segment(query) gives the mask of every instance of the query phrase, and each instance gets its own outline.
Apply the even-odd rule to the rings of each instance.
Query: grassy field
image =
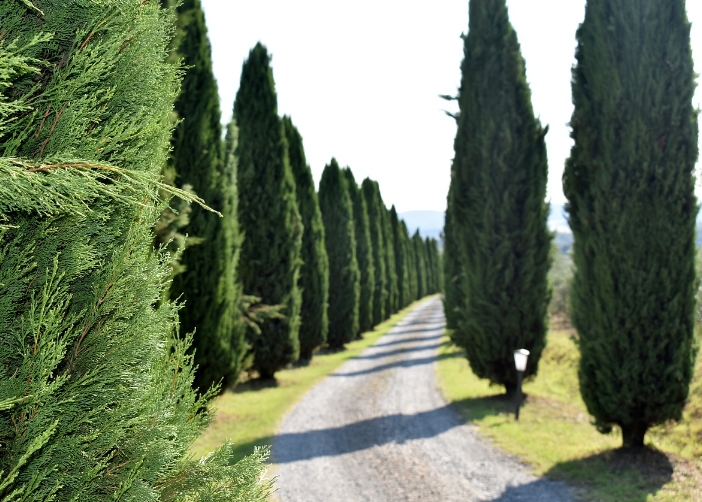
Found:
[[[531,466],[536,474],[566,481],[573,486],[581,500],[610,502],[679,501],[702,501],[702,432],[702,364],[698,364],[684,421],[656,427],[647,434],[647,442],[651,447],[642,454],[634,455],[618,448],[621,443],[620,431],[616,430],[611,435],[602,435],[595,430],[578,391],[577,368],[579,355],[570,331],[554,331],[549,332],[547,349],[543,352],[538,377],[524,385],[527,400],[520,413],[519,423],[514,418],[514,404],[503,399],[503,390],[477,378],[471,371],[462,351],[445,338],[437,370],[442,392],[467,420],[477,425],[481,434],[505,451],[518,456]]]
[[[276,373],[276,382],[264,382],[253,380],[240,384],[216,398],[213,404],[217,411],[213,421],[203,435],[192,445],[191,452],[197,456],[203,455],[222,445],[228,438],[236,446],[237,460],[252,453],[255,446],[270,445],[273,437],[283,416],[298,402],[309,389],[348,360],[358,355],[366,348],[372,345],[422,301],[420,300],[396,314],[370,332],[365,333],[362,339],[353,342],[347,346],[347,350],[339,352],[320,352],[316,354],[309,365],[290,368]]]

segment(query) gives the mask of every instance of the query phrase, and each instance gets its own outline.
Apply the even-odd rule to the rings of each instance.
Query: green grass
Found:
[[[702,500],[702,475],[699,458],[702,448],[698,435],[702,428],[702,378],[696,378],[692,385],[690,402],[683,422],[653,428],[646,437],[652,447],[642,454],[635,455],[619,449],[622,434],[617,429],[611,435],[601,435],[591,424],[591,419],[579,394],[577,375],[579,352],[567,331],[551,331],[540,363],[538,376],[523,386],[528,399],[521,410],[519,423],[514,418],[514,403],[505,400],[502,388],[493,387],[473,374],[461,350],[452,345],[447,337],[442,348],[437,370],[441,390],[448,401],[453,403],[466,420],[477,425],[480,433],[504,451],[518,456],[531,466],[535,474],[566,481],[573,486],[581,500],[624,502]],[[702,375],[702,367],[698,366],[698,376]]]
[[[363,350],[372,345],[420,303],[416,302],[378,326],[372,331],[363,334],[363,338],[348,344],[346,350],[332,353],[326,352],[316,353],[309,365],[286,369],[276,373],[276,383],[253,380],[238,385],[232,390],[228,390],[214,400],[213,406],[217,409],[214,419],[206,431],[191,447],[191,452],[197,456],[204,455],[220,446],[229,438],[235,446],[237,460],[252,453],[255,446],[270,445],[282,418],[313,386],[342,365],[346,361],[360,354]]]

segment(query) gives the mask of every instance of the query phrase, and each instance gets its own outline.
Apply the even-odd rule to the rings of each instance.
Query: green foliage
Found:
[[[378,196],[381,202],[381,211],[383,223],[383,240],[385,244],[386,273],[388,294],[386,298],[385,309],[385,317],[388,318],[399,309],[399,295],[398,280],[396,268],[395,249],[394,237],[392,229],[390,214],[385,205],[378,191]]]
[[[329,347],[341,348],[357,336],[359,329],[360,274],[356,257],[356,242],[354,228],[353,209],[346,178],[335,159],[332,159],[323,172],[320,182],[319,197],[325,230],[325,241],[330,265],[329,320],[330,327],[328,338]]]
[[[576,269],[572,292],[572,320],[579,334],[581,357],[579,376],[582,396],[599,429],[606,432],[614,423],[622,427],[624,445],[641,446],[647,427],[681,417],[694,367],[695,219],[698,209],[694,194],[693,173],[698,154],[698,125],[692,102],[695,87],[689,25],[683,0],[637,2],[589,0],[584,21],[578,31],[577,65],[573,72],[574,115],[571,121],[575,143],[564,174],[564,191],[569,201],[567,208],[575,240],[573,257]]]
[[[570,292],[574,271],[573,263],[571,254],[560,253],[554,245],[552,248],[552,264],[548,276],[549,283],[552,293],[549,305],[549,313],[551,317],[558,318],[563,321],[568,321],[570,316]]]
[[[429,293],[427,275],[427,269],[426,248],[420,234],[418,228],[412,238],[412,243],[417,281],[417,299],[423,298],[425,296]]]
[[[368,213],[369,225],[373,256],[373,264],[375,275],[375,289],[373,293],[373,325],[377,325],[385,319],[386,315],[385,307],[387,302],[388,290],[386,268],[387,264],[384,238],[383,234],[384,220],[383,213],[385,210],[380,200],[380,194],[377,183],[365,177],[361,185],[361,192],[365,200]]]
[[[178,337],[177,305],[161,299],[169,273],[168,257],[154,253],[152,227],[161,211],[159,190],[168,188],[158,180],[171,132],[169,117],[178,90],[176,66],[165,63],[171,17],[162,11],[157,2],[136,0],[36,2],[41,12],[18,0],[0,2],[0,23],[4,29],[0,47],[0,499],[6,501],[124,500],[129,501],[222,500],[265,501],[271,484],[262,480],[264,452],[231,467],[231,447],[226,446],[199,463],[187,456],[187,448],[208,424],[207,401],[211,393],[198,397],[193,389],[193,360],[189,352],[190,336]],[[194,200],[183,191],[170,190],[186,200]],[[164,489],[178,485],[178,492]]]
[[[465,301],[462,293],[462,269],[460,255],[460,250],[456,233],[453,210],[455,209],[452,199],[453,197],[454,183],[452,182],[449,189],[448,200],[448,209],[446,213],[444,231],[443,275],[444,279],[443,288],[443,297],[447,328],[453,332],[458,328],[460,320],[460,313],[463,307]]]
[[[300,314],[302,299],[298,284],[300,270],[303,227],[296,199],[295,184],[288,157],[288,146],[277,110],[277,97],[267,49],[259,42],[251,51],[242,69],[240,86],[234,105],[234,117],[239,128],[239,144],[236,151],[239,162],[238,181],[240,190],[239,203],[239,220],[244,236],[238,270],[246,293],[261,298],[266,305],[283,305],[283,318],[269,318],[260,324],[260,333],[247,329],[247,336],[254,352],[254,367],[263,378],[271,378],[277,370],[298,359]]]
[[[288,153],[290,164],[295,181],[297,202],[304,229],[302,240],[302,264],[300,274],[299,286],[302,292],[301,323],[299,332],[300,350],[300,359],[307,360],[311,359],[313,350],[326,342],[328,329],[329,263],[325,246],[324,229],[317,193],[311,171],[306,161],[301,135],[286,115],[283,119],[283,126],[288,145]]]
[[[408,261],[406,251],[406,236],[401,225],[394,204],[390,210],[389,214],[394,248],[398,296],[397,299],[398,308],[402,308],[410,302],[409,297],[409,281],[407,276],[408,272]]]
[[[184,332],[194,331],[195,362],[198,366],[196,385],[203,390],[222,380],[225,387],[236,381],[242,368],[242,362],[247,350],[244,325],[238,308],[241,286],[236,278],[236,265],[241,244],[237,213],[236,160],[233,154],[236,143],[236,129],[232,125],[227,132],[228,151],[225,157],[222,135],[218,88],[212,71],[211,50],[200,0],[185,0],[177,9],[176,34],[171,47],[187,67],[180,94],[175,105],[175,112],[180,119],[171,139],[172,151],[168,166],[176,173],[176,183],[188,185],[214,209],[223,215],[219,216],[196,206],[192,208],[186,232],[196,239],[197,244],[188,246],[180,260],[185,270],[174,278],[170,295],[181,300],[180,321]]]
[[[461,252],[465,300],[461,310],[461,323],[453,338],[466,349],[467,356],[475,375],[506,387],[509,393],[517,384],[512,351],[523,347],[531,351],[525,376],[536,374],[541,353],[545,345],[546,313],[549,297],[547,277],[551,236],[547,228],[548,204],[544,203],[547,179],[547,160],[544,136],[547,132],[534,116],[524,64],[516,34],[509,21],[505,0],[472,0],[470,4],[469,31],[464,40],[464,56],[459,101],[460,113],[456,138],[452,179],[455,184],[452,201],[458,248]]]
[[[417,263],[416,254],[414,248],[414,241],[410,236],[405,222],[401,221],[404,237],[408,270],[408,277],[409,297],[410,301],[414,301],[419,298],[419,294],[418,287],[419,289],[417,270]]]
[[[360,274],[359,319],[359,332],[362,333],[370,330],[374,326],[373,319],[373,298],[375,286],[375,271],[373,259],[373,249],[370,232],[370,227],[366,202],[351,170],[349,167],[343,169],[353,208],[354,224],[354,232],[356,240],[356,253]]]

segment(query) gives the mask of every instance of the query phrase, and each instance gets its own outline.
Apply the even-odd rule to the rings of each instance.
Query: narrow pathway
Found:
[[[571,493],[565,485],[527,475],[527,470],[514,459],[498,452],[478,436],[473,426],[463,425],[459,416],[446,402],[437,390],[434,366],[444,327],[443,309],[440,299],[434,298],[426,301],[409,314],[405,319],[360,356],[348,362],[309,392],[284,420],[273,446],[273,458],[278,467],[278,498],[284,502],[485,501],[517,502],[522,501],[554,502],[571,500]]]

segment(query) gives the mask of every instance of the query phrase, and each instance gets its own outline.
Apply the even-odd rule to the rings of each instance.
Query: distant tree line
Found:
[[[177,7],[177,30],[171,50],[188,67],[176,105],[178,123],[171,141],[172,149],[168,166],[175,185],[200,196],[221,216],[199,207],[189,207],[188,223],[178,229],[194,242],[182,250],[169,296],[181,300],[181,330],[194,333],[196,383],[203,390],[221,381],[225,386],[236,382],[243,370],[268,379],[291,362],[310,360],[318,347],[340,348],[412,302],[440,290],[441,272],[438,241],[410,234],[394,209],[387,210],[377,182],[366,178],[359,186],[348,166],[342,169],[334,158],[324,170],[317,193],[305,154],[302,137],[290,117],[278,116],[277,97],[268,50],[258,42],[243,65],[240,85],[233,107],[233,119],[222,142],[217,86],[212,73],[211,52],[202,10],[198,0],[188,0]]]
[[[698,209],[694,193],[694,169],[698,156],[697,112],[692,105],[695,82],[685,1],[587,0],[585,19],[578,31],[572,89],[575,108],[571,122],[574,144],[562,178],[569,220],[574,236],[572,261],[558,259],[550,278],[554,296],[550,309],[557,315],[569,315],[576,330],[581,354],[579,374],[581,395],[599,430],[606,433],[616,425],[621,429],[625,446],[642,447],[647,428],[680,417],[687,398],[695,360],[695,219]],[[531,351],[525,376],[535,375],[545,342],[547,308],[551,295],[548,280],[551,240],[546,224],[548,205],[544,203],[547,175],[545,136],[547,132],[534,117],[525,69],[515,31],[510,24],[505,0],[471,0],[458,102],[460,109],[444,234],[444,297],[447,321],[453,341],[462,347],[475,374],[513,391],[516,375],[511,351],[524,347]]]

